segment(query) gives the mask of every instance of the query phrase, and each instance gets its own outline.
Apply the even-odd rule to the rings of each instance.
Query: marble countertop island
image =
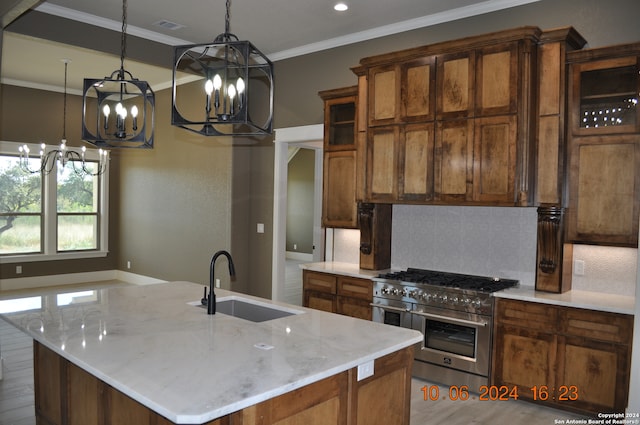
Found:
[[[270,301],[218,289],[216,293],[219,301],[224,297],[235,295],[294,309],[298,314],[270,321],[255,323],[223,314],[207,315],[205,309],[191,305],[202,297],[203,285],[186,282],[172,282],[145,286],[119,286],[88,290],[69,295],[70,289],[35,296],[35,305],[12,313],[3,313],[2,317],[48,348],[125,394],[175,423],[203,423],[291,391],[407,347],[421,340],[419,332]],[[11,303],[18,305],[25,302],[24,298],[3,301],[4,311],[11,311]]]

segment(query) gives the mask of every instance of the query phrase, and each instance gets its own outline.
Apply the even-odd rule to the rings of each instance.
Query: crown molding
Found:
[[[501,10],[537,2],[541,0],[488,0],[483,2],[421,17],[364,31],[354,33],[273,53],[267,55],[271,61],[282,60],[373,39],[435,25]],[[45,2],[34,9],[37,11],[81,22],[115,31],[121,31],[121,22],[100,17],[60,6],[50,4]],[[128,25],[127,34],[172,46],[196,44],[191,41],[168,36],[160,33]]]

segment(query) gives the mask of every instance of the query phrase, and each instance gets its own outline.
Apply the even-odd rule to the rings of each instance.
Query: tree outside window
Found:
[[[19,165],[19,159],[15,156],[0,156],[0,254],[35,253],[42,252],[42,218],[43,214],[42,195],[42,178],[39,173],[31,174],[22,170]]]

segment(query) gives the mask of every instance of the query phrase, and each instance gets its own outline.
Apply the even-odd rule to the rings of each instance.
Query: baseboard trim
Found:
[[[309,261],[309,262],[313,261],[313,254],[297,252],[295,251],[286,251],[286,253],[285,258],[288,259],[304,261]]]
[[[118,280],[137,285],[143,285],[166,282],[162,280],[119,270],[105,270],[100,271],[41,276],[28,277],[4,279],[0,279],[0,292],[17,290],[43,288],[55,286],[60,286],[94,282],[113,280]]]

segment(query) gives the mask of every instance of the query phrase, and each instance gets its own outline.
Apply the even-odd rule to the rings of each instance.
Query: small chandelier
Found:
[[[274,90],[273,63],[249,41],[239,41],[237,37],[229,32],[230,14],[230,0],[226,0],[225,33],[218,35],[212,43],[178,46],[174,48],[172,107],[172,124],[205,136],[251,136],[271,134],[273,130],[273,96]],[[190,84],[200,85],[194,91]],[[191,82],[181,84],[179,80]]]
[[[20,168],[24,171],[32,174],[37,173],[50,174],[53,170],[56,163],[59,170],[63,169],[70,160],[74,171],[77,175],[88,175],[95,176],[103,174],[106,171],[108,159],[108,151],[101,149],[98,150],[98,158],[97,167],[89,167],[85,161],[86,147],[83,146],[80,153],[75,150],[67,149],[66,130],[67,94],[67,75],[69,59],[62,59],[65,67],[64,79],[63,124],[62,139],[59,148],[47,150],[47,146],[43,143],[40,146],[40,165],[32,169],[30,151],[29,146],[25,144],[19,147],[19,162]],[[78,162],[82,165],[80,167],[76,166]]]
[[[99,147],[144,148],[153,148],[155,95],[148,83],[134,78],[131,73],[124,69],[124,60],[126,52],[127,1],[123,0],[122,14],[121,51],[121,66],[108,77],[101,79],[84,78],[83,94],[82,139]]]

